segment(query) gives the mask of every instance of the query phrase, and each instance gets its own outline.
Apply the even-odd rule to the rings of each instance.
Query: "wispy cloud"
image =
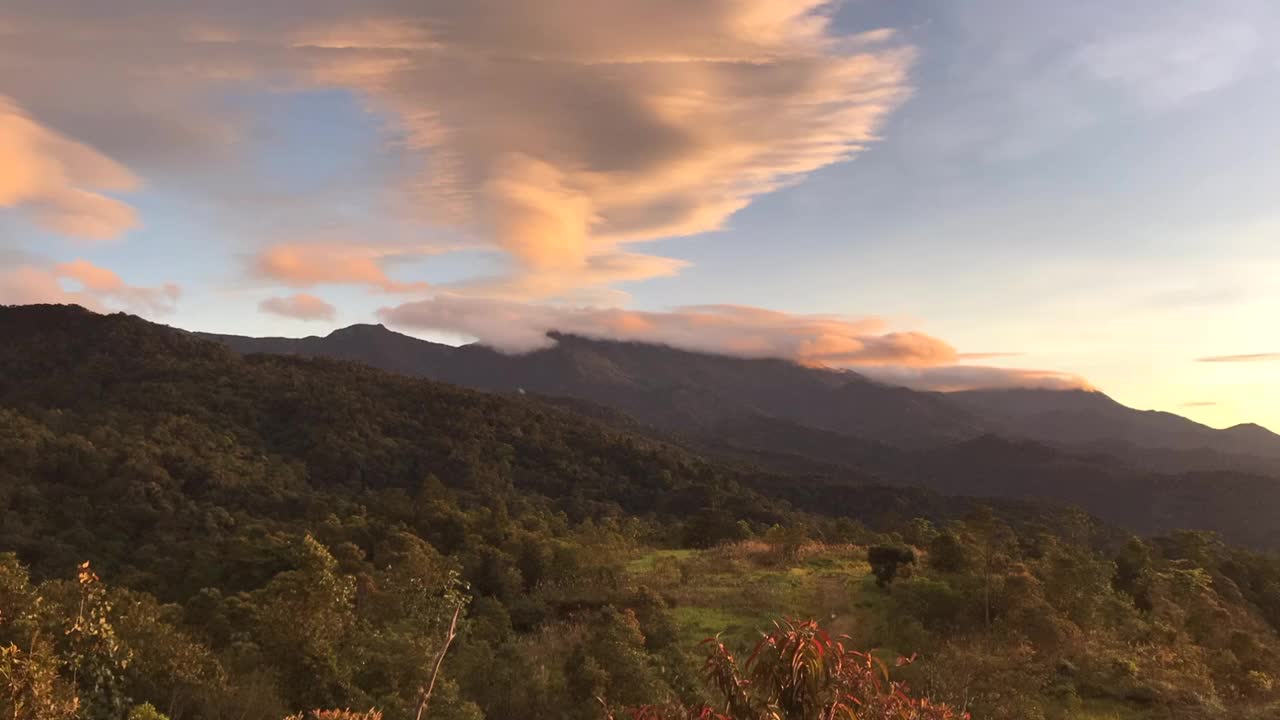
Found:
[[[744,357],[789,359],[804,364],[855,369],[881,381],[927,390],[949,391],[982,388],[1034,387],[1056,389],[1090,388],[1087,382],[1074,375],[1038,370],[955,365],[962,356],[946,341],[920,332],[890,330],[882,319],[784,313],[760,308],[729,305],[688,306],[665,312],[642,312],[609,308],[567,307],[443,295],[380,310],[378,315],[386,324],[412,330],[458,333],[505,352],[520,353],[551,347],[557,340],[547,335],[553,331],[600,339],[654,343],[689,350]]]
[[[357,244],[326,243],[318,244],[295,243],[270,246],[258,253],[252,260],[253,271],[258,277],[298,289],[331,284],[362,285],[393,293],[424,291],[430,286],[423,282],[403,282],[392,279],[382,267],[382,263],[399,251],[395,248]]]
[[[567,307],[442,295],[434,298],[383,309],[377,314],[388,324],[410,329],[445,331],[469,335],[499,350],[516,353],[549,347],[556,342],[547,333],[555,331],[595,338],[665,344],[685,349],[752,357],[774,357],[831,366],[934,365],[953,362],[957,353],[948,343],[922,333],[889,331],[881,319],[792,314],[751,307],[727,305],[690,306],[667,312],[644,312],[609,308]]]
[[[265,299],[258,304],[261,312],[273,314],[304,321],[333,321],[338,313],[335,307],[322,299],[312,295],[300,293],[285,297],[276,297]]]
[[[1245,19],[1230,17],[1211,18],[1197,11],[1176,12],[1166,12],[1163,21],[1140,28],[1114,28],[1099,39],[1083,47],[1077,56],[1083,66],[1098,79],[1117,86],[1138,97],[1149,106],[1160,109],[1176,106],[1198,95],[1218,89],[1235,81],[1249,69],[1251,59],[1262,49],[1262,38],[1257,27]]]
[[[502,0],[342,3],[285,0],[267,7],[251,3],[158,6],[141,0],[119,0],[108,18],[92,0],[15,0],[0,11],[9,32],[0,54],[0,85],[127,163],[161,172],[185,160],[188,177],[236,157],[233,112],[214,109],[210,98],[247,90],[348,89],[384,118],[402,165],[373,180],[395,195],[402,221],[451,228],[510,260],[506,274],[477,281],[506,296],[561,297],[573,291],[674,274],[684,263],[637,253],[630,244],[715,230],[755,198],[855,155],[874,141],[889,114],[907,98],[915,51],[886,30],[847,37],[832,29],[832,0],[716,0],[712,2],[545,0],[535,4]],[[119,213],[104,224],[73,229],[100,236],[128,224]],[[357,228],[345,242],[354,247],[370,244]],[[313,213],[337,218],[340,208],[311,207]],[[87,212],[61,215],[64,230]],[[45,69],[36,83],[29,67]],[[248,162],[239,177],[252,177]]]
[[[17,207],[47,229],[73,237],[91,240],[113,239],[136,224],[135,212],[131,207],[102,193],[102,191],[128,191],[136,188],[139,182],[128,169],[90,147],[68,138],[40,124],[10,100],[0,95],[0,203],[0,207]]]
[[[983,360],[1004,359],[1023,356],[1026,353],[1016,352],[971,352],[969,353],[961,353],[956,357],[960,360]]]
[[[1214,401],[1192,401],[1182,403],[1179,407],[1188,408],[1200,408],[1217,406],[1221,403]]]
[[[1042,370],[977,366],[954,365],[939,367],[914,368],[906,367],[872,368],[860,371],[882,382],[909,387],[915,389],[942,392],[953,392],[966,390],[1028,388],[1055,390],[1089,390],[1093,388],[1085,379],[1074,374]]]
[[[667,275],[679,268],[674,262],[621,250],[627,244],[716,230],[754,198],[853,155],[873,141],[886,116],[906,98],[913,51],[882,33],[862,38],[838,38],[830,29],[824,0],[732,0],[712,3],[551,0],[533,5],[486,0],[469,3],[425,3],[419,20],[430,29],[430,48],[399,54],[396,64],[370,67],[362,61],[371,52],[386,52],[375,33],[363,53],[334,59],[320,77],[360,88],[401,122],[409,148],[423,162],[409,199],[433,221],[456,222],[508,256],[512,263],[505,293],[550,298],[574,288]]]
[[[1253,354],[1245,354],[1233,355],[1213,356],[1198,358],[1196,362],[1209,363],[1239,363],[1280,361],[1280,353],[1257,353]]]
[[[82,259],[55,265],[26,263],[0,271],[0,303],[11,304],[52,303],[73,303],[97,310],[112,308],[153,315],[172,313],[181,294],[181,289],[175,284],[169,283],[156,287],[145,287],[128,284],[113,272]]]

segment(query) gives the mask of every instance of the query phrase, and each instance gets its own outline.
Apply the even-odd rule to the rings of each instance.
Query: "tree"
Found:
[[[18,720],[69,720],[75,716],[79,703],[74,686],[61,675],[64,664],[53,643],[58,633],[44,600],[31,585],[27,571],[11,553],[0,554],[0,715]]]
[[[931,568],[940,572],[955,573],[965,570],[970,563],[970,552],[956,532],[949,530],[938,535],[929,545],[928,563]]]
[[[921,548],[929,546],[938,536],[939,532],[933,523],[926,518],[916,517],[910,521],[904,533],[904,539],[911,544]]]
[[[78,609],[65,631],[69,644],[69,662],[72,674],[72,683],[78,687],[82,706],[81,715],[90,720],[106,720],[119,717],[130,704],[124,688],[123,673],[133,654],[121,641],[109,617],[112,609],[106,590],[88,562],[83,562],[78,569]]]
[[[1139,608],[1146,610],[1150,610],[1150,599],[1144,597],[1143,586],[1148,582],[1152,569],[1152,559],[1149,546],[1137,537],[1131,537],[1115,559],[1115,573],[1113,585],[1117,591],[1123,592],[1133,597]]]
[[[984,622],[989,630],[992,623],[992,600],[993,586],[997,575],[1002,572],[1009,561],[1015,546],[1016,537],[1010,527],[998,518],[989,506],[981,506],[965,522],[966,532],[972,536],[977,555],[979,569],[982,575],[983,587]]]
[[[877,545],[868,549],[868,561],[876,578],[877,585],[883,588],[888,586],[893,581],[901,567],[913,564],[916,559],[915,552],[908,547],[898,545]]]
[[[355,587],[353,578],[340,574],[337,562],[324,545],[309,534],[302,538],[298,551],[298,568],[278,574],[260,593],[257,615],[258,636],[264,649],[276,665],[284,670],[284,690],[292,705],[305,707],[312,702],[337,703],[349,697],[354,660],[349,643],[356,619],[354,603]]]

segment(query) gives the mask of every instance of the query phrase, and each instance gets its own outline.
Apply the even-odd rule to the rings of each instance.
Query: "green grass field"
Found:
[[[731,645],[748,647],[775,618],[786,616],[819,618],[831,631],[851,634],[856,628],[857,615],[876,607],[880,597],[862,597],[873,585],[863,549],[849,546],[807,548],[793,560],[781,561],[766,545],[749,543],[738,546],[701,551],[659,550],[633,558],[626,566],[630,581],[658,592],[670,602],[684,639],[693,644],[718,633]]]

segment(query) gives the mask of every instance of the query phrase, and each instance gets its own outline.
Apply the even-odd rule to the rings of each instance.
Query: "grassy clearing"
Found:
[[[859,601],[868,587],[874,588],[863,547],[813,545],[803,548],[794,558],[782,559],[776,551],[763,543],[743,543],[736,545],[699,551],[681,550],[653,551],[632,559],[626,566],[630,581],[637,585],[644,585],[662,594],[671,604],[684,640],[694,644],[719,632],[729,644],[744,648],[754,642],[759,632],[779,616],[819,617],[831,630],[845,634],[853,628],[860,603],[874,609],[876,600]]]
[[[686,560],[693,556],[698,551],[689,549],[677,549],[673,550],[653,550],[630,560],[626,566],[627,573],[633,576],[642,576],[653,571],[658,564],[664,562]]]

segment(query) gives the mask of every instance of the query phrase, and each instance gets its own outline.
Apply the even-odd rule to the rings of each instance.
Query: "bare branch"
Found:
[[[436,659],[435,665],[429,683],[422,690],[416,713],[415,720],[421,720],[426,710],[435,687],[444,658],[452,642],[456,636],[456,628],[463,604],[459,604],[456,608],[443,645]]]

